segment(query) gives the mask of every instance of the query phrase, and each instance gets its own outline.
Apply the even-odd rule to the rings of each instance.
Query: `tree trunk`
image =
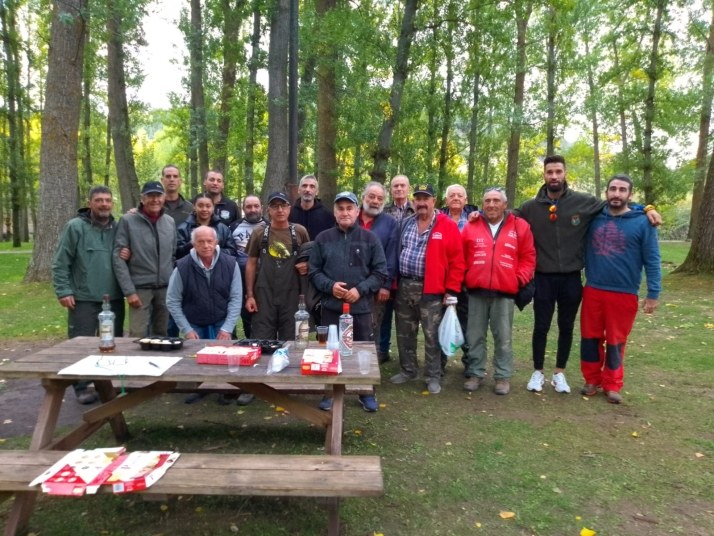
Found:
[[[594,171],[595,196],[601,198],[601,175],[600,164],[599,141],[598,125],[597,106],[597,90],[595,85],[590,55],[589,40],[586,36],[584,40],[586,56],[588,81],[590,102],[589,105],[591,117],[593,141],[594,161],[593,160]]]
[[[86,18],[86,28],[84,44],[85,52],[85,63],[83,77],[83,101],[82,134],[83,149],[82,158],[82,166],[84,174],[84,180],[87,194],[93,183],[93,174],[91,156],[91,92],[92,74],[88,65],[90,58],[89,52],[90,42],[90,30],[89,19],[90,15],[88,11]]]
[[[131,130],[127,105],[122,23],[123,17],[120,5],[116,5],[116,0],[108,0],[107,4],[109,16],[107,22],[108,41],[107,46],[107,79],[109,118],[111,127],[114,151],[114,156],[123,213],[138,205],[140,194],[139,185],[135,167],[131,138]]]
[[[712,107],[712,100],[713,96],[711,76],[714,69],[714,2],[712,8],[712,18],[710,23],[703,66],[702,96],[702,106],[700,115],[699,138],[696,159],[696,166],[688,238],[693,239],[696,233],[697,225],[705,183],[706,163]]]
[[[317,60],[318,93],[317,98],[317,127],[320,134],[318,141],[318,177],[321,197],[326,206],[331,206],[337,191],[337,156],[336,152],[337,136],[337,123],[335,65],[337,61],[337,52],[334,41],[329,40],[330,32],[322,32],[318,30],[318,34],[328,41],[322,43]],[[318,22],[318,29],[323,27],[325,18],[330,16],[330,12],[335,9],[337,4],[337,0],[317,0],[316,7]]]
[[[474,203],[475,195],[475,168],[476,158],[478,151],[478,105],[480,93],[480,74],[477,70],[474,75],[473,88],[473,100],[469,138],[468,170],[467,187],[468,203]]]
[[[316,169],[308,170],[308,146],[305,142],[306,134],[306,129],[307,111],[310,106],[311,100],[304,98],[299,99],[298,114],[298,136],[299,172],[304,174],[309,171],[316,173]],[[312,86],[316,67],[316,60],[314,55],[307,57],[304,61],[303,72],[300,81],[300,91],[309,91],[310,86]]]
[[[513,116],[511,120],[511,133],[507,153],[507,165],[506,188],[509,208],[513,208],[515,199],[518,170],[521,132],[522,128],[524,91],[526,70],[526,36],[529,19],[532,11],[532,2],[528,1],[525,6],[519,10],[517,4],[517,54],[514,99]]]
[[[554,8],[550,6],[549,11],[549,24],[547,46],[547,127],[546,155],[550,156],[555,154],[555,101],[556,89],[555,78],[557,66],[556,61],[556,35],[558,29],[556,25],[556,12]]]
[[[2,27],[2,38],[5,52],[6,88],[5,100],[6,100],[9,135],[7,142],[8,146],[8,172],[9,177],[12,219],[12,229],[13,247],[21,247],[21,227],[20,223],[22,206],[21,200],[22,190],[22,170],[23,164],[20,157],[20,147],[22,143],[19,129],[17,109],[19,98],[19,67],[14,49],[16,45],[16,33],[12,23],[14,19],[15,1],[0,2],[0,20]]]
[[[244,0],[238,0],[234,7],[231,0],[221,0],[221,8],[224,23],[222,40],[223,56],[222,81],[220,100],[220,116],[215,144],[215,157],[213,167],[220,170],[224,173],[224,179],[227,172],[227,162],[228,158],[227,143],[230,129],[232,102],[236,79],[236,69],[241,50],[239,45],[240,29],[242,21],[242,12],[244,5]]]
[[[444,101],[444,114],[441,137],[439,164],[438,187],[437,191],[439,199],[443,200],[446,186],[447,173],[446,166],[448,160],[447,156],[448,143],[451,124],[452,87],[453,79],[453,53],[450,49],[446,51],[447,69],[446,87]],[[447,46],[449,48],[453,34],[450,28],[447,40]]]
[[[40,208],[32,257],[24,282],[51,281],[51,263],[61,230],[68,220],[74,216],[76,204],[78,130],[80,121],[85,23],[81,16],[87,8],[87,0],[54,0],[46,81],[46,97],[42,119],[42,131],[40,153]],[[73,24],[66,23],[71,18]]]
[[[205,177],[209,167],[204,90],[203,83],[204,66],[203,59],[203,38],[201,0],[190,0],[191,11],[190,20],[191,27],[190,52],[191,104],[192,108],[191,114],[194,119],[194,138],[198,153],[200,176]]]
[[[664,11],[666,4],[666,0],[658,0],[656,6],[656,15],[652,37],[652,48],[650,56],[650,62],[647,74],[649,81],[647,97],[645,103],[645,122],[643,156],[643,188],[645,204],[655,204],[652,180],[653,165],[652,152],[652,141],[653,125],[655,113],[655,89],[658,76],[658,52],[662,26],[662,20]]]
[[[435,23],[438,18],[438,1],[435,0],[434,3],[432,36],[430,44],[430,48],[431,56],[429,66],[430,74],[427,107],[427,131],[426,162],[426,178],[425,182],[429,183],[433,182],[433,174],[434,152],[437,140],[437,125],[436,121],[437,111],[436,86],[437,86],[436,79],[438,68],[437,64],[438,46],[438,25]]]
[[[362,144],[357,143],[355,149],[353,165],[354,170],[353,177],[352,191],[359,197],[361,188],[362,154]]]
[[[111,158],[112,150],[111,127],[111,121],[107,118],[106,138],[105,147],[105,164],[104,181],[104,185],[108,187],[109,186],[110,172]]]
[[[287,80],[290,10],[288,0],[276,0],[272,11],[268,63],[269,86],[268,91],[268,154],[265,178],[261,195],[262,202],[266,205],[269,194],[274,191],[284,191],[289,178],[288,161],[288,101]]]
[[[623,89],[622,90],[623,83],[619,63],[619,56],[616,39],[612,41],[614,65],[616,73],[616,76],[618,111],[620,122],[620,128],[622,152],[624,156],[624,172],[629,174],[630,170],[629,159],[629,152],[626,115],[624,102]]]
[[[254,192],[254,155],[255,133],[255,110],[257,86],[257,72],[259,67],[260,41],[260,21],[261,17],[260,12],[259,3],[254,1],[253,20],[253,29],[251,37],[251,56],[249,66],[249,80],[247,100],[246,119],[246,138],[244,172],[244,178],[246,190],[246,195],[252,195]]]
[[[415,33],[414,19],[418,8],[418,0],[406,0],[397,49],[397,55],[393,75],[393,79],[390,97],[389,107],[385,112],[376,150],[373,156],[374,164],[370,174],[373,180],[385,183],[387,166],[391,152],[391,142],[394,129],[398,122],[402,95],[408,75],[408,64],[410,47]]]
[[[705,274],[714,274],[714,155],[709,159],[709,165],[697,225],[697,231],[693,237],[691,246],[685,261],[674,273]]]

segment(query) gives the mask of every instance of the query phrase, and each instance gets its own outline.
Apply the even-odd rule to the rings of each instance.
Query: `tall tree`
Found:
[[[51,262],[62,227],[73,215],[77,204],[76,187],[78,180],[77,153],[81,103],[85,21],[82,17],[87,8],[87,0],[54,0],[50,35],[50,43],[47,62],[46,93],[42,118],[42,131],[40,155],[40,208],[32,257],[24,282],[47,281],[51,280]]]
[[[526,65],[526,38],[528,25],[533,5],[531,0],[516,0],[515,4],[517,31],[515,84],[512,115],[511,120],[511,133],[508,145],[507,158],[506,186],[509,208],[514,206],[518,173],[521,134],[523,121],[523,106],[525,87]]]
[[[443,200],[446,187],[449,135],[452,121],[452,109],[454,73],[453,64],[454,60],[453,39],[454,31],[453,22],[449,21],[447,28],[445,44],[446,68],[446,83],[444,99],[444,113],[442,126],[439,162],[438,187],[438,194]],[[449,8],[449,18],[453,19],[452,4],[450,1],[448,8]]]
[[[191,11],[190,20],[191,31],[189,43],[190,61],[191,95],[191,123],[192,145],[197,149],[198,157],[198,169],[202,178],[208,170],[209,165],[204,88],[204,68],[203,47],[204,37],[201,7],[201,0],[190,0]]]
[[[254,155],[255,137],[256,93],[258,91],[257,82],[257,72],[260,65],[260,43],[261,21],[260,6],[258,0],[254,0],[253,11],[253,25],[251,37],[251,55],[249,65],[249,78],[246,113],[246,136],[245,151],[244,178],[246,190],[246,195],[252,195],[254,192]]]
[[[94,75],[93,62],[90,52],[91,47],[90,36],[90,13],[86,13],[86,26],[84,46],[85,52],[85,62],[83,76],[83,99],[82,122],[82,164],[86,193],[93,183],[93,176],[91,152],[91,88]]]
[[[397,48],[397,55],[393,73],[393,78],[388,107],[384,113],[384,117],[376,149],[373,156],[373,168],[370,174],[373,180],[384,183],[386,178],[386,169],[391,153],[391,143],[394,129],[398,122],[402,96],[408,75],[409,54],[415,31],[414,19],[418,8],[419,0],[405,0],[405,6]]]
[[[115,162],[123,213],[137,205],[140,197],[138,180],[135,165],[131,137],[131,133],[126,92],[125,56],[124,47],[124,5],[114,0],[107,0],[108,17],[107,22],[107,77],[109,120],[111,127]]]
[[[698,145],[696,157],[696,166],[688,238],[692,239],[696,232],[704,189],[706,172],[706,159],[708,151],[709,134],[712,110],[712,101],[714,94],[711,77],[714,70],[714,2],[712,2],[712,12],[708,35],[706,41],[702,83],[702,104],[700,116]]]
[[[266,173],[261,198],[266,204],[268,195],[274,191],[284,191],[289,178],[288,167],[288,114],[287,69],[290,9],[288,0],[274,0],[272,9],[268,63],[269,86],[268,91],[268,151]]]
[[[555,154],[555,123],[556,73],[557,69],[556,48],[556,43],[558,27],[555,8],[550,6],[548,12],[547,66],[547,112],[546,155],[549,156]]]
[[[590,52],[589,37],[585,34],[583,38],[585,48],[587,67],[587,75],[589,92],[587,105],[591,115],[591,122],[593,146],[593,163],[595,191],[595,196],[599,198],[601,195],[601,180],[600,157],[600,145],[599,138],[597,104],[598,100],[597,93],[597,88],[595,84],[593,72],[592,61],[590,57]]]
[[[337,60],[337,51],[334,43],[329,42],[330,31],[319,32],[325,41],[320,46],[317,61],[318,94],[317,99],[317,127],[319,132],[318,143],[317,166],[321,197],[327,206],[331,205],[337,192],[337,99],[336,90],[335,67]],[[332,24],[332,15],[337,5],[337,0],[316,0],[316,8],[318,19],[318,28]]]
[[[480,89],[480,72],[477,68],[473,76],[473,103],[471,109],[471,117],[469,135],[468,169],[467,182],[467,195],[469,203],[474,203],[475,195],[475,170],[476,158],[478,151],[478,131],[479,125],[478,120]]]

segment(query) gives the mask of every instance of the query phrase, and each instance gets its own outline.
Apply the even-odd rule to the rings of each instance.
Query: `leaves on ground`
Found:
[[[513,512],[505,511],[501,511],[499,514],[499,516],[503,519],[510,519],[515,518],[515,513]]]
[[[595,536],[596,534],[596,532],[592,530],[588,529],[584,527],[581,531],[580,534],[580,536]]]

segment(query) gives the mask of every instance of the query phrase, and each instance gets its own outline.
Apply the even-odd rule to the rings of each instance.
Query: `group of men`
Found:
[[[117,317],[116,334],[122,334],[124,296],[129,304],[130,336],[165,335],[170,317],[187,338],[230,339],[240,315],[247,338],[293,340],[298,295],[305,295],[313,326],[335,324],[347,303],[354,318],[354,340],[375,341],[380,364],[389,361],[393,316],[396,324],[399,372],[389,380],[398,385],[418,378],[417,335],[420,324],[425,344],[423,377],[429,393],[439,394],[447,358],[440,350],[438,331],[448,297],[458,298],[457,315],[467,342],[462,346],[466,390],[478,390],[486,377],[487,333],[490,326],[494,339],[495,393],[508,394],[513,367],[512,330],[515,303],[534,290],[533,374],[527,389],[541,392],[546,379],[543,373],[547,335],[557,306],[559,331],[557,357],[551,383],[557,392],[570,393],[564,372],[572,344],[575,318],[581,301],[581,366],[585,381],[582,392],[591,396],[601,387],[610,402],[619,404],[625,344],[636,315],[642,268],[646,269],[648,290],[644,311],[650,313],[657,307],[660,273],[656,230],[660,216],[650,207],[629,208],[633,182],[625,175],[614,176],[608,184],[606,202],[567,187],[565,159],[555,155],[544,160],[544,184],[536,197],[510,212],[504,188],[487,188],[482,200],[482,212],[468,203],[465,188],[454,184],[445,191],[446,207],[437,211],[435,190],[428,184],[416,184],[411,201],[409,178],[399,174],[392,179],[389,193],[382,183],[368,182],[359,200],[353,192],[338,193],[331,211],[318,201],[318,181],[311,174],[300,179],[298,199],[293,205],[282,191],[269,194],[266,220],[259,197],[245,196],[242,220],[234,203],[222,196],[223,176],[215,171],[207,173],[203,189],[213,201],[216,218],[229,227],[236,257],[218,246],[217,225],[202,224],[191,229],[189,254],[175,263],[176,227],[197,211],[179,195],[180,175],[175,165],[163,169],[161,182],[146,183],[138,210],[113,221],[111,193],[105,186],[91,189],[88,204],[64,230],[54,263],[55,289],[61,304],[69,309],[69,337],[94,334],[102,294],[109,294]],[[359,399],[366,411],[377,411],[376,398],[362,395]],[[583,293],[581,273],[585,261],[587,284]],[[92,398],[78,385],[80,402]],[[330,409],[332,400],[324,398],[319,408]]]

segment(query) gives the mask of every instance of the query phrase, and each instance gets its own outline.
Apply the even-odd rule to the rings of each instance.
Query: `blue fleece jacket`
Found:
[[[633,294],[637,295],[642,281],[642,270],[644,266],[647,282],[647,298],[658,299],[661,288],[661,261],[656,228],[651,226],[645,214],[639,211],[630,211],[618,216],[611,216],[606,206],[601,213],[593,220],[587,235],[585,251],[585,273],[588,286],[603,290]]]

